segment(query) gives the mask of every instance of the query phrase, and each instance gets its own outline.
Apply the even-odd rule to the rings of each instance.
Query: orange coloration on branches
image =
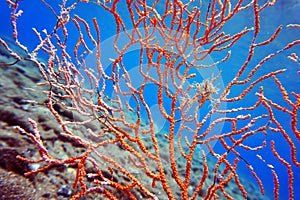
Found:
[[[58,165],[75,165],[77,169],[73,187],[80,184],[81,192],[72,196],[74,200],[91,193],[100,193],[109,199],[118,199],[114,192],[119,191],[130,199],[148,198],[153,199],[216,199],[221,198],[234,199],[234,195],[226,186],[233,183],[245,200],[249,194],[239,172],[240,164],[245,166],[264,195],[267,182],[261,178],[252,162],[246,155],[256,152],[258,161],[262,161],[274,180],[274,197],[279,200],[280,182],[276,165],[262,158],[261,154],[271,146],[272,156],[287,169],[289,181],[289,198],[294,199],[294,175],[291,167],[300,167],[297,156],[300,137],[298,117],[300,104],[300,94],[287,91],[279,77],[286,69],[275,69],[259,74],[264,65],[285,51],[292,49],[300,43],[300,39],[295,40],[255,61],[256,52],[272,44],[284,28],[280,25],[270,37],[261,39],[259,34],[263,31],[261,13],[269,7],[275,4],[276,0],[260,5],[258,0],[250,1],[213,0],[194,7],[193,1],[166,0],[163,4],[157,0],[151,2],[135,0],[119,1],[80,0],[70,5],[64,0],[57,15],[49,4],[43,1],[56,17],[56,25],[50,33],[44,32],[45,38],[34,28],[40,42],[31,53],[18,39],[17,19],[23,14],[18,11],[18,1],[7,1],[12,10],[11,19],[14,40],[26,53],[25,58],[12,51],[2,38],[1,43],[16,60],[29,60],[35,63],[49,86],[47,107],[63,130],[61,135],[85,148],[85,153],[64,159],[57,159],[52,156],[43,141],[36,122],[29,118],[34,132],[27,132],[19,126],[18,131],[26,134],[37,146],[41,159],[35,160],[18,156],[18,158],[31,163],[44,163],[43,167],[25,174],[32,175]],[[83,2],[99,7],[114,20],[115,35],[109,49],[102,40],[102,29],[99,22],[100,17],[89,20],[72,13]],[[232,19],[249,10],[253,17],[252,28],[244,28],[232,33],[226,29],[226,25],[231,23]],[[224,89],[220,89],[221,72],[202,77],[203,72],[225,64],[231,68],[237,67]],[[235,52],[233,47],[246,37],[250,38],[248,52],[240,66],[234,66],[231,62]],[[274,141],[266,138],[274,137],[274,133],[285,140],[290,152],[289,157],[283,157],[276,149]],[[281,105],[266,94],[264,81],[271,81],[278,92],[277,97],[282,99],[287,105]],[[74,113],[74,121],[68,120],[54,107],[55,103]],[[283,113],[290,121],[290,130],[286,130],[277,113]],[[36,57],[39,52],[47,53],[48,57],[48,65],[42,62]],[[300,60],[296,53],[291,53],[288,59],[299,64]],[[130,51],[138,51],[138,57],[127,59]],[[253,147],[248,141],[256,137],[260,140]],[[214,55],[220,55],[218,61],[207,62]],[[75,42],[70,53],[70,47],[68,42],[72,37]],[[289,24],[288,29],[300,28],[299,24]],[[87,164],[94,168],[93,174],[86,171]],[[92,55],[94,59],[92,63],[85,59],[87,55]],[[150,98],[158,103],[154,107],[149,99],[149,90],[151,91]],[[87,184],[87,177],[93,177],[93,184]],[[250,97],[256,101],[251,104],[244,100]],[[225,131],[217,127],[224,124],[229,128]],[[103,54],[108,52],[112,57],[103,59]],[[212,147],[218,141],[219,149]],[[91,129],[92,125],[100,130]],[[213,165],[208,159],[215,160]],[[71,33],[71,25],[75,33]],[[230,106],[224,107],[225,102]]]

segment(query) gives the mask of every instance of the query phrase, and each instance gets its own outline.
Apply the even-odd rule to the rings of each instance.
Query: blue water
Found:
[[[56,25],[56,19],[49,9],[40,1],[34,0],[25,0],[20,2],[20,9],[24,10],[23,16],[18,20],[19,28],[19,37],[22,43],[32,50],[37,45],[36,36],[32,30],[33,26],[39,31],[45,29],[50,30]],[[291,23],[300,23],[300,0],[295,0],[289,1],[279,0],[276,5],[263,12],[261,19],[261,33],[258,38],[260,42],[272,35],[278,25],[286,26]],[[276,69],[287,69],[286,72],[278,77],[288,92],[300,93],[300,79],[296,72],[300,70],[300,66],[285,58],[293,52],[297,52],[300,56],[300,46],[298,45],[272,59],[258,71],[254,78],[267,73]],[[288,182],[287,170],[284,165],[277,161],[272,154],[269,142],[274,139],[276,148],[280,155],[291,163],[290,154],[291,150],[286,141],[281,134],[272,132],[267,137],[268,144],[266,148],[258,153],[269,163],[274,166],[279,178],[280,184],[280,199],[287,199],[288,195],[287,180]],[[115,34],[115,25],[114,20],[111,15],[106,15],[104,9],[88,4],[82,4],[85,6],[80,6],[73,12],[89,21],[96,16],[101,29],[101,38],[103,41],[108,40]],[[240,66],[245,60],[245,56],[248,52],[247,46],[251,38],[251,34],[249,34],[231,49],[232,53],[230,60],[223,65],[217,66],[222,68],[222,79],[225,85],[229,82]],[[257,48],[256,55],[250,64],[254,66],[265,56],[282,48],[289,42],[300,38],[300,30],[292,30],[284,28],[276,40],[266,48]],[[245,160],[249,161],[257,174],[262,180],[266,190],[267,195],[272,196],[273,180],[271,172],[268,168],[265,163],[256,158],[255,152],[246,152],[241,150],[241,154]],[[0,1],[0,35],[10,36],[12,31],[9,18],[10,11],[5,1]],[[250,13],[233,18],[224,29],[232,33],[246,26],[252,26],[253,18]],[[265,94],[276,103],[290,107],[281,98],[277,98],[280,94],[272,81],[267,80],[263,82]],[[299,151],[300,146],[290,128],[289,117],[281,112],[275,112],[281,124],[292,139]],[[294,199],[300,199],[300,169],[292,165],[294,174]],[[244,104],[249,105],[255,102],[257,97],[254,95],[245,100],[232,105],[228,103],[227,108],[239,107]],[[70,27],[69,33],[75,33],[69,35],[68,41],[72,47],[76,42],[78,37],[75,27]],[[249,138],[246,142],[251,146],[261,145],[261,141],[266,137],[262,134],[253,139]],[[139,60],[133,59],[138,56],[137,52],[132,51],[124,61],[136,66]],[[254,181],[254,178],[249,174],[249,170],[240,161],[239,168],[245,178]],[[150,91],[156,90],[153,88],[148,88],[149,94],[145,96],[149,104],[158,104]],[[103,50],[103,57],[113,57],[113,51],[108,48]],[[265,108],[261,107],[250,113],[254,116],[258,116],[262,112],[266,112]],[[211,56],[213,60],[217,60],[222,57],[215,54]],[[225,124],[223,132],[230,131],[230,127]],[[234,92],[237,94],[241,89],[237,87]],[[120,10],[120,15],[126,16],[126,13]],[[130,29],[131,25],[128,20],[127,28]],[[254,87],[253,91],[258,91],[258,87]],[[298,153],[297,158],[300,162],[300,154]],[[59,10],[58,7],[54,7],[55,12]],[[263,120],[259,123],[263,124],[267,122]],[[166,101],[165,106],[170,105]],[[108,71],[111,66],[108,64]],[[215,148],[218,148],[218,143]]]

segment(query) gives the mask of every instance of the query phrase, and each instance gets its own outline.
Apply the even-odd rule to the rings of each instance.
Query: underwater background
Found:
[[[24,0],[20,2],[20,7],[24,12],[22,16],[18,21],[19,38],[22,43],[30,49],[34,49],[38,43],[35,34],[32,30],[33,27],[40,31],[44,29],[50,30],[56,25],[56,19],[52,12],[40,0]],[[280,24],[284,27],[289,24],[300,24],[300,0],[278,0],[275,6],[269,8],[264,11],[261,17],[261,38],[269,38]],[[288,92],[300,93],[300,77],[297,73],[300,69],[299,65],[286,59],[292,52],[300,53],[300,45],[296,45],[295,47],[280,54],[272,59],[260,69],[257,76],[262,75],[271,70],[282,69],[286,69],[286,72],[278,76],[282,84]],[[101,40],[104,41],[115,35],[115,22],[111,15],[107,15],[104,9],[87,4],[81,4],[85,6],[78,6],[74,12],[88,21],[91,21],[93,17],[97,18],[101,31]],[[219,67],[222,68],[222,80],[224,85],[231,81],[231,77],[236,74],[239,67],[244,61],[245,56],[248,52],[249,39],[251,41],[251,34],[249,38],[245,37],[231,48],[232,55],[229,61],[224,64],[229,66],[224,66],[221,62]],[[292,30],[284,28],[274,42],[262,50],[258,49],[256,56],[253,60],[253,65],[265,56],[283,47],[289,42],[300,38],[300,30]],[[255,152],[248,152],[241,152],[245,160],[251,160],[251,164],[257,174],[264,183],[266,195],[272,198],[273,194],[273,178],[271,173],[263,162],[259,159],[255,159]],[[280,185],[279,193],[281,199],[288,199],[288,177],[287,170],[273,155],[269,147],[259,153],[264,159],[268,158],[268,162],[272,164],[277,171]],[[0,37],[11,37],[12,31],[10,20],[10,9],[4,0],[0,1]],[[253,17],[250,13],[236,16],[226,25],[225,29],[229,32],[234,32],[242,27],[249,26],[253,23]],[[277,150],[282,157],[289,159],[291,150],[283,136],[273,133],[267,136],[267,141],[273,140],[276,141]],[[265,94],[279,104],[288,106],[286,102],[281,98],[276,98],[277,93],[273,82],[267,80],[263,82]],[[274,114],[280,116],[281,124],[293,140],[297,149],[300,150],[300,144],[292,133],[289,120],[285,114],[280,112]],[[293,167],[294,178],[294,200],[300,199],[300,168]],[[240,164],[239,170],[245,179],[255,183],[255,179],[251,175],[246,167]],[[68,42],[74,45],[77,41],[77,37],[72,37],[72,30],[70,27]],[[127,58],[132,64],[137,60],[136,55],[133,51]],[[262,145],[256,141],[246,140],[249,146]],[[257,100],[246,98],[245,103],[250,104]],[[211,55],[212,60],[218,60],[222,57],[217,55]],[[149,91],[149,96],[148,100],[149,104],[156,104],[156,102],[151,102],[151,91]],[[223,126],[223,133],[229,127]],[[300,160],[300,155],[298,152],[296,160]],[[110,54],[109,50],[103,49],[107,54]],[[261,108],[254,110],[259,114]],[[218,149],[218,143],[213,147]],[[54,9],[59,10],[58,4]],[[130,24],[128,20],[128,28],[130,28]],[[52,1],[50,5],[55,5]],[[39,57],[43,58],[42,53]],[[267,1],[258,1],[261,3]],[[238,94],[238,88],[235,92]],[[197,4],[196,0],[193,4]],[[298,129],[300,129],[299,122]]]

